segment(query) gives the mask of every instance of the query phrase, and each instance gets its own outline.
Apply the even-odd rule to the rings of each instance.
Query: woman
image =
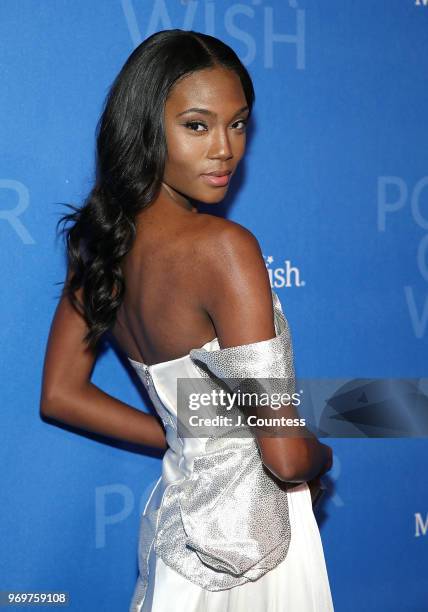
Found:
[[[134,611],[242,612],[289,611],[328,611],[333,609],[320,536],[312,510],[310,488],[316,489],[318,477],[332,467],[332,450],[306,431],[306,435],[265,436],[262,428],[248,427],[246,436],[228,435],[237,431],[233,428],[208,437],[180,435],[177,411],[177,380],[190,379],[232,389],[232,380],[279,379],[291,393],[294,389],[294,370],[290,331],[277,295],[272,290],[259,245],[253,234],[238,224],[212,215],[199,213],[195,203],[216,204],[225,197],[231,179],[245,151],[246,130],[255,97],[250,76],[232,49],[214,37],[192,31],[170,30],[151,35],[131,54],[110,90],[100,122],[97,140],[97,179],[83,207],[61,219],[74,222],[67,234],[69,267],[65,288],[54,318],[48,344],[43,380],[42,413],[68,423],[113,437],[168,450],[163,457],[162,474],[152,492],[142,516],[139,549],[139,574],[130,609]],[[161,420],[114,399],[89,381],[99,341],[109,331],[146,387]],[[297,417],[290,402],[277,413]]]

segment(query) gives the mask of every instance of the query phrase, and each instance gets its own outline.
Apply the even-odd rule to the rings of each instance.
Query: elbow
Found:
[[[266,467],[275,477],[284,482],[296,483],[296,484],[309,481],[317,475],[318,471],[312,460],[311,454],[306,444],[299,441],[297,452],[291,453],[286,453],[282,454],[282,461],[276,460],[272,462],[263,462]]]
[[[59,400],[58,395],[51,392],[43,393],[40,402],[40,413],[43,417],[54,418],[58,412]]]
[[[283,482],[298,483],[304,482],[308,480],[303,470],[299,469],[299,466],[273,466],[264,464],[271,473],[278,479]]]
[[[291,470],[282,475],[282,481],[286,482],[295,483],[297,484],[311,480],[315,476],[309,475],[308,471],[301,470],[297,469]]]

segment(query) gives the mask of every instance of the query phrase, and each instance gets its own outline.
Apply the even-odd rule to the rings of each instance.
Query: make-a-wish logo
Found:
[[[293,287],[291,286],[300,287],[305,286],[305,281],[300,278],[300,269],[296,266],[291,264],[291,260],[285,260],[284,263],[285,267],[279,266],[271,267],[275,259],[271,255],[267,256],[263,256],[265,260],[272,288]]]

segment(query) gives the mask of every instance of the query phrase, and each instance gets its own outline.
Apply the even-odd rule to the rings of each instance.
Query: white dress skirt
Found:
[[[310,491],[305,482],[288,492],[292,537],[286,558],[275,568],[257,580],[231,589],[220,591],[208,591],[194,584],[169,567],[152,551],[150,556],[149,575],[149,586],[145,600],[140,608],[141,612],[166,612],[172,609],[176,612],[326,612],[334,611],[320,534],[312,509]]]

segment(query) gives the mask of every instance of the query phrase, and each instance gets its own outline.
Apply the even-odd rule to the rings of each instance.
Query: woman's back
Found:
[[[132,249],[124,258],[122,269],[125,278],[126,290],[112,333],[124,352],[134,360],[150,364],[166,361],[189,353],[191,348],[201,346],[216,336],[214,325],[209,316],[201,306],[202,292],[215,290],[204,273],[204,264],[210,256],[204,248],[212,242],[208,238],[230,221],[208,215],[174,210],[167,216],[165,211],[150,207],[140,214],[137,225],[137,236]]]

